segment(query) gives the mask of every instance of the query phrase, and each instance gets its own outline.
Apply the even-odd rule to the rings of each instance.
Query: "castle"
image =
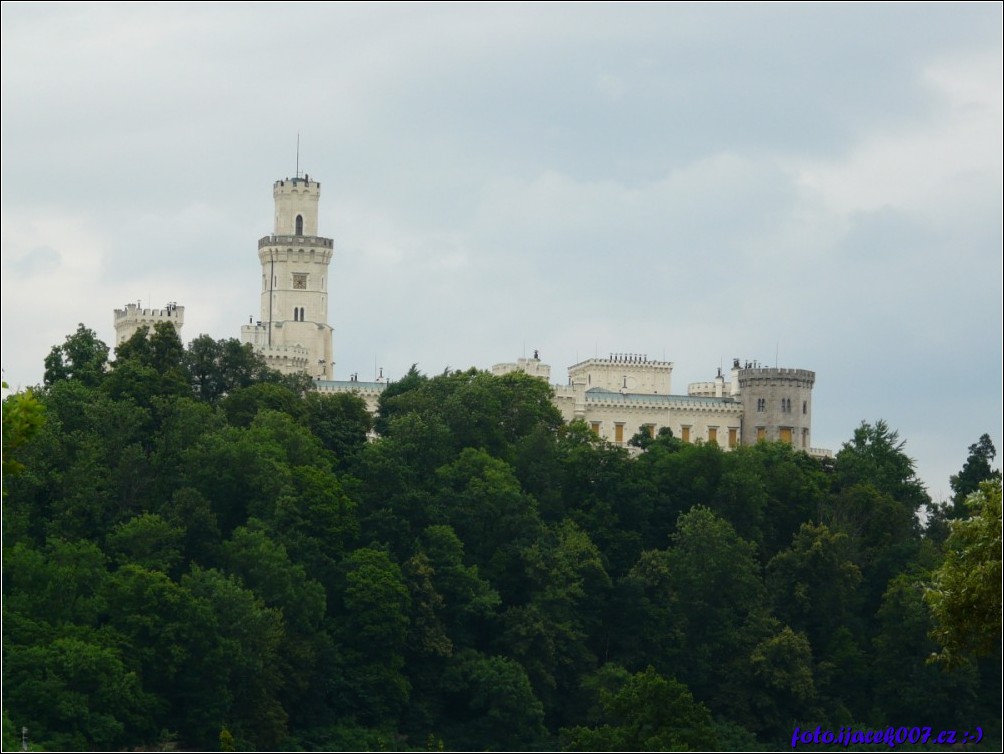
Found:
[[[666,427],[685,442],[714,443],[726,449],[763,440],[785,442],[814,455],[831,455],[830,451],[811,448],[811,431],[813,371],[767,367],[734,359],[728,381],[720,368],[714,380],[689,384],[685,395],[671,393],[672,362],[651,360],[640,354],[610,354],[609,359],[591,358],[569,367],[567,385],[552,385],[554,401],[566,421],[583,420],[599,436],[623,446],[639,431],[653,436]],[[261,267],[260,317],[241,327],[241,340],[263,355],[269,366],[283,373],[305,372],[313,377],[317,391],[358,393],[373,413],[388,380],[382,377],[372,382],[333,380],[332,328],[328,321],[328,267],[334,252],[333,239],[317,235],[320,183],[299,175],[274,182],[274,231],[258,240],[258,256]],[[170,320],[180,331],[185,308],[172,303],[162,310],[143,310],[132,304],[115,312],[116,340],[121,343],[142,326]],[[495,375],[518,371],[550,382],[550,367],[541,362],[536,351],[534,356],[492,366]]]

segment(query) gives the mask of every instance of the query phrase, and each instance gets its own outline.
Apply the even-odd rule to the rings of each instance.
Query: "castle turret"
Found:
[[[305,176],[279,180],[274,183],[274,233],[258,240],[258,256],[262,267],[260,319],[242,327],[242,340],[251,344],[264,355],[269,366],[285,373],[305,372],[316,379],[332,380],[333,351],[332,344],[332,328],[328,323],[328,298],[327,271],[333,252],[333,239],[318,236],[317,214],[321,184]]]
[[[815,376],[814,372],[800,369],[767,368],[750,367],[738,370],[738,382],[743,408],[742,444],[751,444],[760,440],[789,442],[798,450],[809,451],[811,446],[811,397]]]
[[[184,318],[184,307],[170,301],[164,308],[142,308],[139,302],[126,304],[124,309],[114,309],[114,323],[116,334],[116,346],[131,338],[141,327],[147,327],[151,333],[158,322],[169,322],[174,326],[180,339]]]

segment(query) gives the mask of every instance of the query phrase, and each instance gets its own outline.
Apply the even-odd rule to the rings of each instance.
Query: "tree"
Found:
[[[750,715],[749,701],[754,683],[749,659],[756,646],[776,631],[776,621],[770,618],[754,545],[737,536],[733,528],[706,508],[699,506],[680,516],[670,549],[645,552],[620,587],[631,599],[620,601],[624,613],[617,618],[622,627],[618,634],[632,663],[650,661],[661,672],[674,674],[717,713],[744,724]]]
[[[562,749],[569,751],[714,751],[717,743],[711,714],[704,705],[695,701],[687,686],[672,678],[664,678],[650,665],[646,670],[635,674],[616,692],[600,690],[605,723],[596,727],[584,727],[566,728],[561,730]]]
[[[107,345],[97,337],[96,333],[81,323],[74,334],[66,336],[65,343],[60,346],[53,346],[45,360],[44,384],[51,385],[62,380],[77,380],[88,386],[95,387],[102,381],[107,363],[109,350]]]
[[[981,483],[978,491],[971,494],[967,501],[972,518],[951,522],[951,533],[945,543],[946,559],[934,575],[925,599],[932,611],[936,625],[931,634],[943,648],[939,657],[947,661],[962,653],[987,654],[999,647],[1002,631],[1002,596],[1001,592],[1002,570],[1002,485],[999,477]]]
[[[193,565],[191,572],[183,577],[181,585],[206,607],[209,622],[205,627],[208,641],[202,656],[198,656],[187,669],[186,683],[197,684],[202,693],[188,706],[185,733],[197,746],[209,747],[217,745],[221,722],[225,723],[238,741],[238,746],[274,749],[286,737],[288,714],[276,697],[282,685],[280,647],[284,636],[283,617],[280,609],[266,607],[253,592],[243,587],[237,577],[225,575],[214,569],[205,570]]]
[[[396,718],[408,701],[410,685],[403,671],[411,608],[411,597],[401,569],[386,552],[371,547],[353,551],[344,561],[344,588],[341,608],[334,638],[338,644],[340,679],[330,682],[340,714],[349,714],[365,725],[377,725]]]
[[[783,551],[774,557],[767,566],[767,585],[771,595],[775,615],[794,629],[805,632],[818,652],[822,650],[838,628],[847,624],[854,613],[856,589],[861,581],[860,568],[850,560],[850,538],[842,532],[833,533],[826,525],[805,523],[794,537],[791,548]]]
[[[13,715],[38,737],[45,748],[65,751],[114,750],[149,738],[153,732],[151,714],[155,705],[154,697],[143,689],[138,674],[127,667],[108,632],[78,631],[76,635],[56,638],[50,642],[27,646],[6,647],[4,654],[4,703]]]
[[[365,446],[368,434],[372,428],[373,421],[364,400],[355,394],[348,393],[326,394],[311,392],[304,399],[304,422],[314,435],[320,439],[326,449],[334,453],[339,462],[344,466],[345,460],[356,454]]]
[[[989,435],[984,433],[977,442],[969,447],[967,460],[959,473],[950,477],[950,484],[953,491],[953,504],[949,514],[950,518],[962,518],[968,516],[970,512],[966,502],[969,496],[980,489],[980,483],[986,480],[1001,478],[1001,473],[999,469],[992,469],[991,462],[996,458],[996,450]]]
[[[184,532],[180,526],[172,525],[156,514],[142,514],[116,526],[108,535],[107,544],[109,550],[117,554],[120,562],[136,564],[148,569],[170,574],[180,561]]]
[[[963,659],[950,667],[928,661],[937,648],[930,636],[933,626],[932,617],[924,604],[923,573],[902,573],[890,580],[876,615],[878,631],[873,641],[875,651],[872,663],[874,709],[870,715],[877,725],[897,725],[900,720],[924,720],[926,724],[945,728],[962,727],[975,717],[978,700],[977,676],[972,663]],[[1000,571],[998,566],[996,588],[1000,591]],[[998,595],[997,608],[999,614],[1000,599]]]
[[[898,432],[891,430],[883,420],[877,420],[873,426],[864,421],[856,430],[852,440],[844,444],[837,454],[835,467],[838,485],[843,490],[858,484],[869,484],[906,506],[915,513],[931,501],[923,484],[916,475],[914,460],[904,453],[906,440],[899,440]]]
[[[522,666],[512,659],[498,656],[489,657],[469,649],[456,654],[443,678],[442,685],[446,693],[448,716],[444,731],[447,745],[454,750],[531,750],[539,748],[545,732],[543,724],[544,711],[540,702],[534,695],[532,687]]]
[[[215,341],[209,335],[201,335],[190,343],[186,356],[186,360],[193,390],[201,400],[214,403],[234,390],[261,381],[280,382],[279,375],[268,368],[263,357],[248,343],[243,344],[233,338]]]
[[[14,452],[38,433],[44,422],[44,407],[29,389],[4,397],[2,408],[2,463],[5,475],[17,474],[24,470],[24,466],[13,458]],[[9,385],[4,381],[1,385],[6,392]]]

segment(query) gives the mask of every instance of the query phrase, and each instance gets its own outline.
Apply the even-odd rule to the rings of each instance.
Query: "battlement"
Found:
[[[184,320],[184,307],[176,304],[172,302],[167,304],[164,308],[157,309],[147,308],[140,308],[139,304],[126,304],[124,309],[115,309],[114,313],[116,320],[130,317],[140,317],[157,320],[162,319],[172,319],[172,321]]]
[[[273,192],[275,196],[281,193],[302,192],[312,192],[319,193],[320,189],[320,182],[311,180],[307,174],[303,177],[298,177],[281,179],[274,182]]]
[[[318,247],[328,249],[333,249],[333,239],[315,236],[280,235],[272,234],[259,238],[258,245],[259,250],[265,247],[278,246],[283,246],[290,247],[294,246],[312,248]]]
[[[673,362],[653,360],[649,360],[646,354],[622,353],[610,353],[608,358],[604,359],[600,358],[592,358],[584,360],[570,367],[569,371],[587,365],[642,365],[650,368],[659,369],[672,369]]]
[[[815,373],[811,370],[783,368],[746,368],[738,370],[738,378],[740,389],[756,385],[779,384],[795,385],[810,388],[814,385]]]

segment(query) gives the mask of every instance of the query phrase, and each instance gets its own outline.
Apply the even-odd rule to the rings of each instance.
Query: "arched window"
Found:
[[[302,215],[297,215],[296,220],[296,236],[303,236],[303,220]]]
[[[295,307],[294,308],[294,321],[299,321],[299,309]]]
[[[301,322],[305,321],[305,310],[302,306],[301,308],[300,306],[299,313],[300,311],[299,318]]]

